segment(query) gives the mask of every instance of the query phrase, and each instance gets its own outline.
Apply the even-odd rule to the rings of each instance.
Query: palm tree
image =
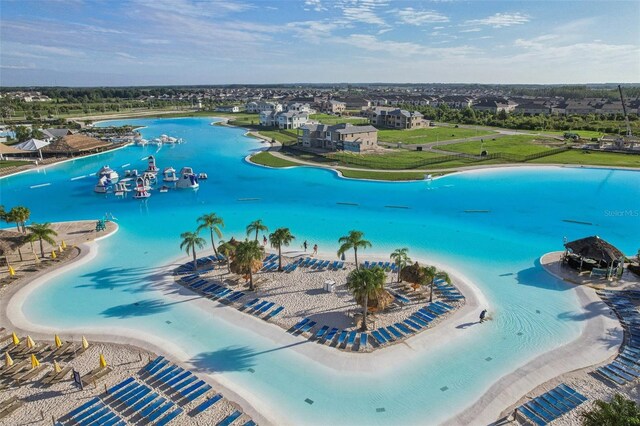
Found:
[[[261,232],[268,232],[268,227],[263,223],[261,219],[259,219],[252,222],[248,225],[246,229],[246,233],[248,237],[253,233],[255,232],[255,241],[259,240],[258,239],[258,233]]]
[[[250,282],[249,290],[254,291],[253,276],[253,265],[261,260],[263,255],[263,249],[256,240],[254,241],[246,241],[242,242],[236,247],[235,256],[235,260],[241,268],[248,271]]]
[[[273,233],[269,235],[269,240],[273,248],[278,248],[278,260],[279,264],[278,267],[278,271],[282,271],[281,246],[288,246],[295,237],[291,234],[289,228],[277,228]]]
[[[398,268],[398,272],[397,281],[399,282],[401,281],[400,276],[401,271],[407,264],[411,262],[411,260],[408,255],[408,248],[400,248],[402,249],[397,249],[390,255],[390,259],[394,261]]]
[[[194,271],[197,271],[197,262],[196,247],[201,249],[206,245],[205,240],[199,236],[197,232],[185,232],[180,235],[182,241],[180,245],[180,249],[184,249],[188,255],[191,252],[193,256],[193,261]]]
[[[218,238],[222,237],[221,227],[224,228],[224,222],[222,218],[217,216],[215,213],[210,213],[202,216],[197,219],[200,224],[195,232],[199,232],[207,227],[210,230],[212,246],[217,259],[218,256],[218,251],[217,251],[214,239],[214,232]]]
[[[235,252],[236,248],[232,243],[228,242],[221,241],[218,248],[221,254],[225,256],[227,260],[228,270],[229,268],[229,273],[231,273],[231,257]]]
[[[361,331],[367,331],[367,324],[368,302],[370,297],[374,296],[379,292],[384,289],[384,286],[386,275],[383,269],[379,267],[375,267],[371,269],[354,270],[348,275],[347,282],[347,286],[354,296],[355,299],[362,301],[363,311],[363,319],[361,329]]]
[[[16,226],[21,225],[23,234],[27,232],[25,226],[30,217],[30,210],[27,208],[22,206],[18,206],[11,209],[10,213],[14,219],[12,220],[16,222]],[[18,226],[18,232],[20,229]]]
[[[360,269],[359,268],[357,254],[358,248],[364,249],[372,246],[370,242],[363,239],[364,234],[361,231],[351,230],[348,235],[341,237],[338,241],[341,245],[337,253],[339,257],[349,250],[353,248],[354,252],[356,266],[356,270]]]
[[[51,228],[51,223],[36,224],[38,223],[33,223],[27,228],[30,232],[30,234],[28,237],[29,241],[34,241],[38,240],[40,245],[41,255],[44,259],[44,255],[43,240],[54,246],[56,243],[52,236],[58,236],[57,232]]]
[[[610,402],[599,400],[595,400],[595,406],[592,410],[582,413],[582,426],[631,426],[640,424],[640,409],[634,401],[626,398],[619,394],[615,394]]]

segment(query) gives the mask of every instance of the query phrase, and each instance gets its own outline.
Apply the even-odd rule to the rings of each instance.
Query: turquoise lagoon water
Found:
[[[576,338],[588,313],[579,310],[571,288],[547,275],[536,262],[543,253],[562,249],[562,238],[574,239],[597,233],[630,255],[635,253],[640,236],[640,173],[586,168],[504,169],[453,175],[431,182],[395,183],[367,182],[340,179],[331,171],[308,168],[277,170],[249,165],[243,158],[263,145],[242,135],[244,130],[209,125],[211,118],[125,120],[147,126],[141,131],[148,140],[163,133],[184,138],[188,143],[172,147],[132,147],[0,180],[0,203],[8,207],[20,204],[30,206],[34,222],[100,218],[106,211],[117,217],[121,231],[101,242],[97,259],[50,281],[28,299],[22,310],[32,322],[58,328],[88,326],[105,328],[120,326],[142,330],[183,346],[197,368],[223,376],[233,389],[249,388],[266,406],[273,407],[293,424],[437,424],[473,402],[496,380],[538,355]],[[195,228],[195,218],[212,210],[226,219],[225,235],[240,238],[247,223],[260,217],[271,227],[288,226],[300,242],[318,243],[321,251],[335,254],[337,238],[352,229],[362,230],[374,246],[368,253],[384,254],[406,245],[414,257],[453,265],[474,281],[488,299],[494,320],[476,328],[474,335],[463,342],[453,341],[408,362],[400,361],[376,374],[340,373],[320,365],[253,332],[191,308],[189,303],[165,297],[176,290],[158,285],[153,274],[179,255],[179,233]],[[106,164],[120,171],[146,168],[145,156],[155,154],[159,168],[189,166],[210,176],[197,191],[155,192],[146,202],[93,193],[94,178],[70,179],[91,174]],[[589,225],[563,222],[567,219],[593,223]],[[465,213],[464,210],[491,210],[487,213]],[[341,205],[337,202],[355,203],[359,206]],[[385,208],[404,205],[407,209]],[[30,188],[48,182],[49,186]],[[259,198],[248,202],[241,198]]]

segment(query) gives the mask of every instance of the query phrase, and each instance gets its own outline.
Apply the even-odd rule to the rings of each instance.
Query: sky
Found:
[[[0,0],[0,86],[36,85],[85,86],[385,82],[410,83],[575,84],[586,83],[640,83],[640,1],[555,1],[547,0],[525,1],[440,0],[422,1],[360,0],[33,0]]]

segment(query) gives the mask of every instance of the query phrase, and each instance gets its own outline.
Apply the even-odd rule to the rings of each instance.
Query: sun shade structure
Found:
[[[49,145],[51,143],[42,140],[36,139],[30,139],[23,142],[16,145],[15,144],[15,148],[25,151],[36,151],[41,149]]]
[[[26,154],[25,152],[19,149],[17,149],[11,146],[8,146],[2,143],[0,143],[0,159],[3,159],[3,155],[22,154],[22,155]]]
[[[0,256],[7,256],[11,253],[16,252],[25,242],[25,236],[16,232],[3,230],[0,230]]]
[[[112,146],[112,143],[81,134],[74,134],[65,136],[53,142],[49,145],[42,149],[42,153],[71,155],[92,152],[100,152],[107,148]]]
[[[565,247],[569,252],[584,258],[591,259],[603,264],[610,264],[623,258],[624,254],[611,244],[597,236],[592,236],[566,243]]]

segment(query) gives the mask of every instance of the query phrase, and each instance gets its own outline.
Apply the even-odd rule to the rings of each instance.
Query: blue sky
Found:
[[[283,0],[279,1],[211,0],[0,0],[0,84],[4,86],[23,85],[132,85],[327,82],[556,83],[640,82],[640,1],[501,1]]]

